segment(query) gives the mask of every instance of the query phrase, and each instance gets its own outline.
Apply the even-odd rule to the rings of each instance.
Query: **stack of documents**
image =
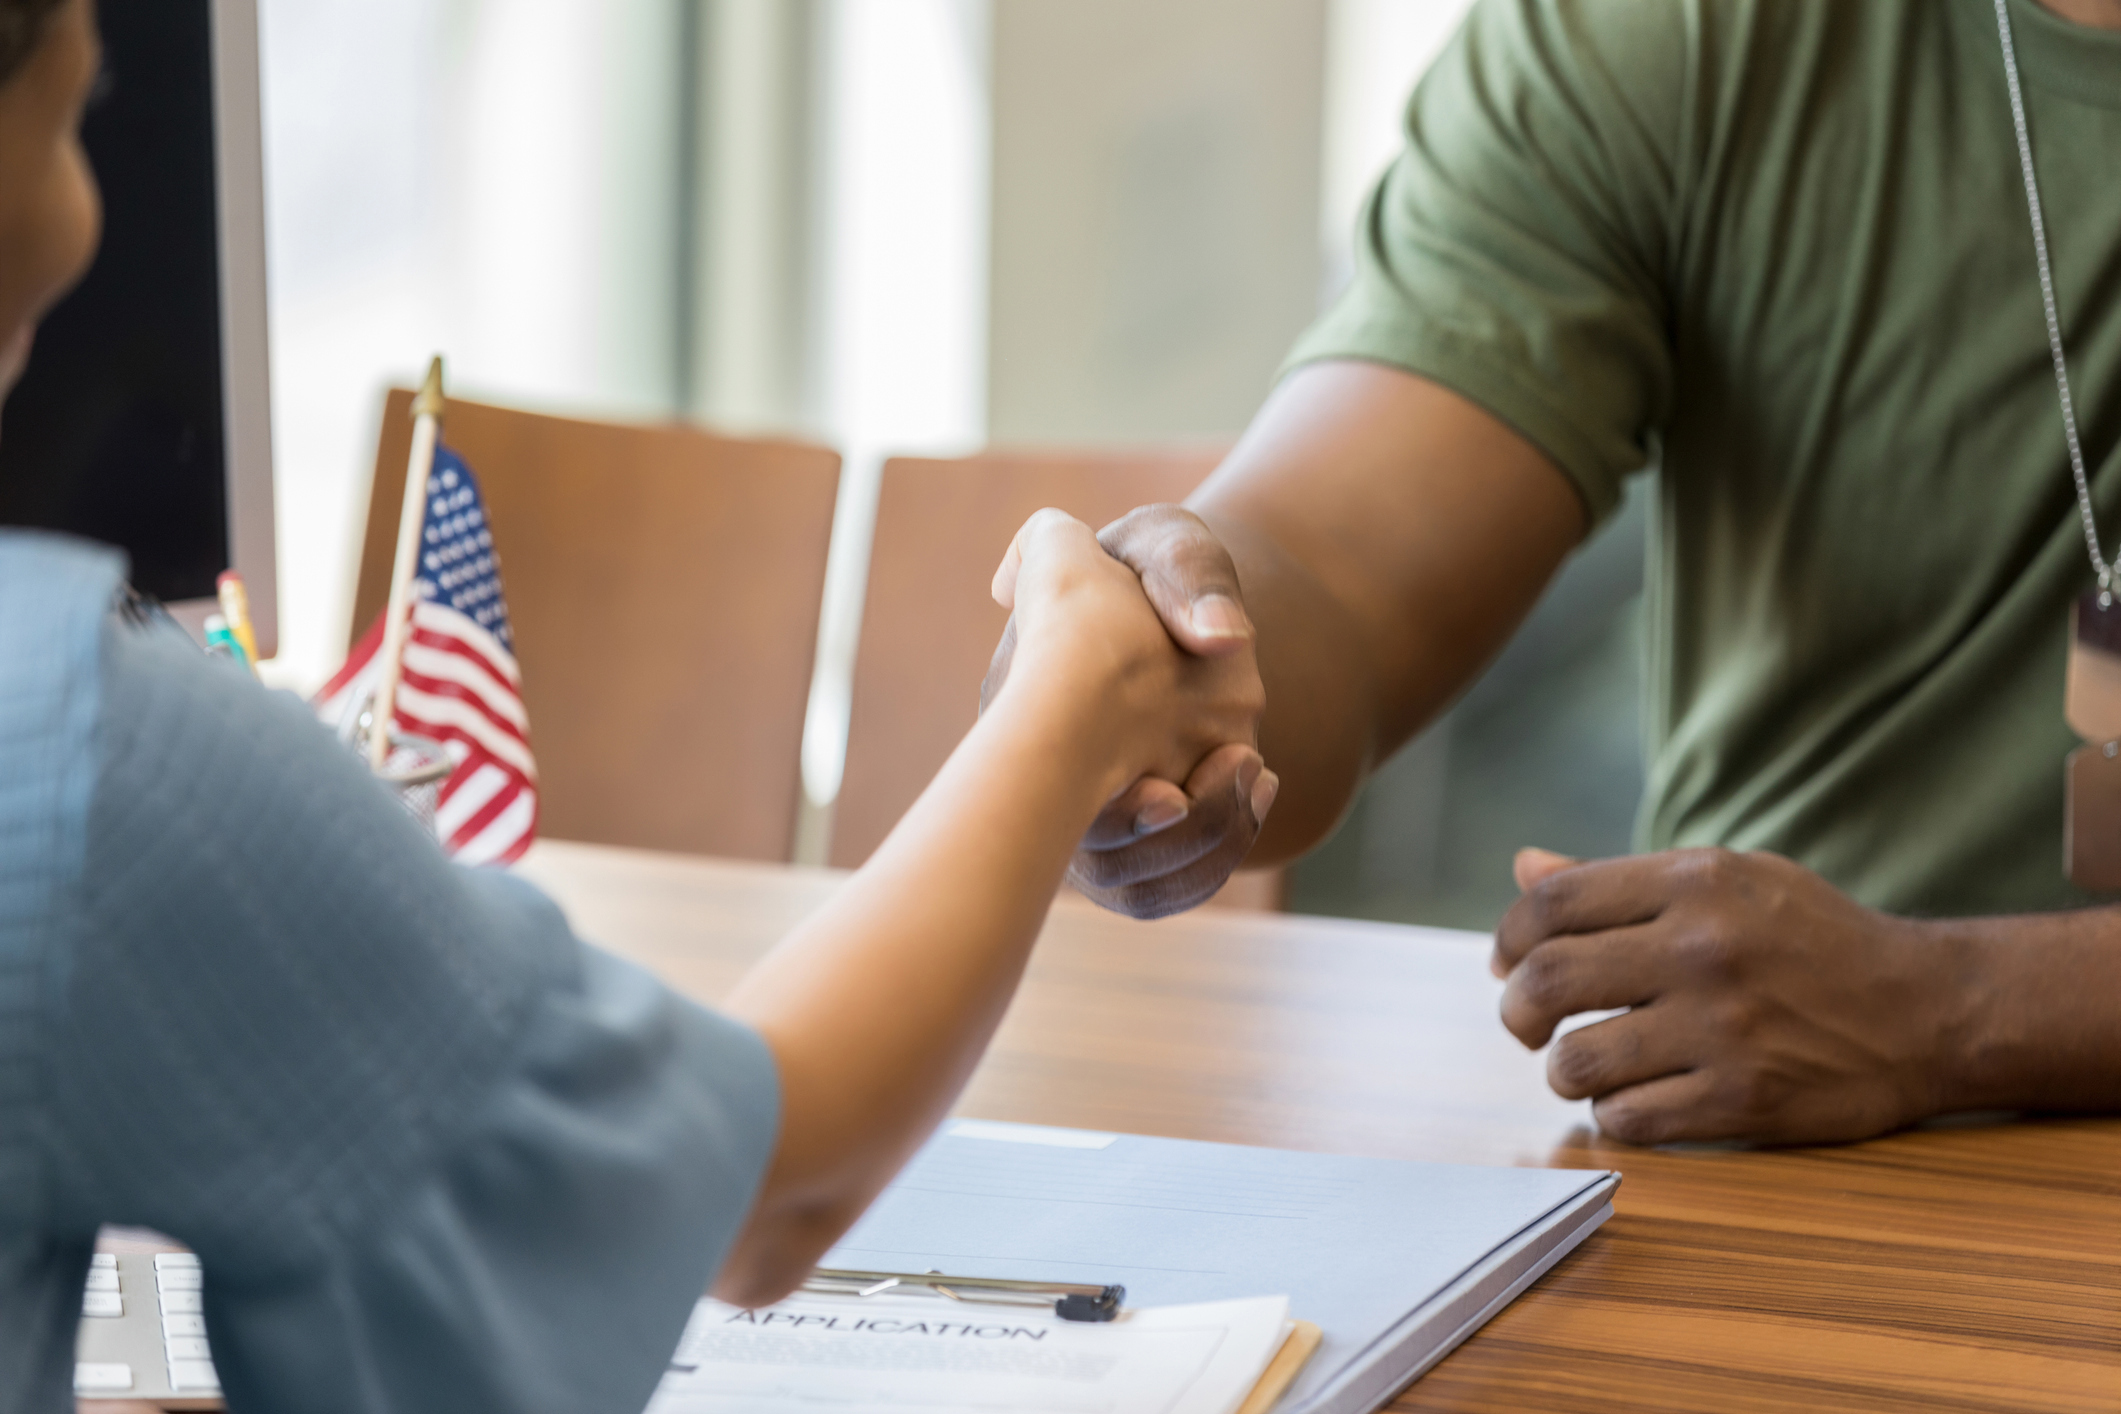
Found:
[[[1063,1411],[1084,1414],[1235,1414],[1289,1332],[1287,1298],[1271,1297],[1133,1311],[1109,1325],[1062,1320],[1050,1310],[959,1306],[930,1296],[853,1300],[843,1297],[798,1296],[764,1311],[744,1311],[711,1301],[699,1303],[650,1414],[696,1414],[829,1408],[839,1414],[920,1410]]]
[[[1044,1320],[1044,1337],[947,1336],[905,1355],[906,1342],[847,1340],[885,1303],[955,1325],[1029,1329],[1019,1313],[924,1298],[804,1296],[760,1314],[702,1303],[653,1414],[714,1410],[843,1409],[1155,1411],[1226,1414],[1239,1407],[1294,1318],[1321,1326],[1324,1339],[1275,1407],[1282,1414],[1368,1414],[1431,1366],[1611,1216],[1617,1173],[1478,1167],[1373,1160],[977,1121],[955,1121],[930,1143],[825,1262],[835,1268],[1126,1285],[1129,1317],[1107,1326]],[[997,1352],[1011,1342],[1066,1354],[1054,1364],[1011,1362]],[[940,1346],[974,1351],[975,1367],[941,1366]],[[838,1326],[766,1319],[782,1315],[837,1318]],[[782,1341],[810,1341],[796,1360]]]

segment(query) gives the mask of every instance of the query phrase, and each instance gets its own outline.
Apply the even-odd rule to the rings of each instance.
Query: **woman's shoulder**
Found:
[[[123,588],[127,562],[122,552],[71,536],[40,531],[0,528],[0,644],[22,649],[61,626],[85,635],[92,649],[97,625]],[[0,660],[10,670],[28,665],[11,653]]]
[[[125,562],[123,555],[74,538],[29,531],[0,530],[0,792],[23,807],[52,808],[51,792],[65,792],[64,768],[86,746],[95,713],[101,627],[124,584]]]

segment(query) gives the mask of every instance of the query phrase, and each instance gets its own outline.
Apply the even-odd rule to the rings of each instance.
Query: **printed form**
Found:
[[[830,1267],[1125,1285],[1129,1307],[1158,1308],[1283,1292],[1294,1316],[1322,1327],[1324,1341],[1281,1404],[1286,1410],[1304,1410],[1345,1375],[1391,1355],[1430,1314],[1453,1330],[1508,1284],[1505,1272],[1459,1307],[1431,1301],[1463,1278],[1475,1279],[1514,1250],[1512,1244],[1561,1212],[1605,1204],[1612,1176],[1601,1172],[1476,1167],[1348,1157],[960,1119],[948,1122],[824,1261]]]
[[[974,1411],[1009,1411],[1013,1414],[1230,1414],[1243,1403],[1290,1329],[1285,1296],[1130,1311],[1111,1323],[1068,1322],[1045,1309],[956,1303],[940,1298],[800,1296],[754,1312],[705,1299],[699,1303],[648,1414],[779,1414],[779,1410],[839,1414],[970,1414]]]

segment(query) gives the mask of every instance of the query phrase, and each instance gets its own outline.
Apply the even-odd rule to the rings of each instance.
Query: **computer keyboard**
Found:
[[[219,1408],[220,1388],[211,1358],[203,1310],[203,1272],[196,1256],[189,1253],[98,1253],[95,1257],[84,1290],[74,1389],[83,1398],[131,1398],[163,1403],[172,1408]]]

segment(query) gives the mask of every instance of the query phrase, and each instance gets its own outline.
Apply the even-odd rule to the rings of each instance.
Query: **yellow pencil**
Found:
[[[244,651],[245,661],[255,676],[257,669],[257,646],[250,614],[246,587],[239,573],[231,569],[219,575],[217,581],[218,598],[230,632]]]

